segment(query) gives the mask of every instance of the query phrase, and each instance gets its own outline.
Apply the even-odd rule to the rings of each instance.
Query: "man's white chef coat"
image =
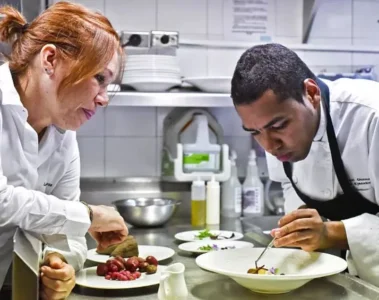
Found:
[[[41,235],[64,234],[68,236],[68,241],[71,251],[67,252],[51,249],[45,249],[62,253],[70,264],[76,269],[82,267],[86,257],[86,246],[85,235],[90,225],[89,215],[87,209],[83,204],[78,202],[80,194],[79,184],[80,180],[80,163],[75,131],[62,131],[53,126],[48,127],[40,143],[38,141],[38,135],[27,122],[28,112],[22,104],[13,82],[8,64],[0,65],[0,220],[0,287],[2,286],[5,276],[12,260],[13,242],[13,236],[17,227]]]
[[[323,81],[328,85],[330,92],[330,113],[344,165],[350,180],[355,187],[364,197],[373,202],[379,204],[379,83],[367,80],[349,79],[341,79],[334,81]],[[326,130],[326,119],[325,112],[321,106],[321,115],[319,128],[313,141],[309,155],[302,161],[293,164],[293,179],[299,190],[311,198],[322,201],[331,200],[342,191],[334,170]],[[356,273],[365,280],[379,286],[379,216],[364,214],[344,221],[350,250],[348,259],[350,273]],[[284,172],[282,163],[266,152],[270,180],[282,182],[283,191],[285,199],[285,208],[286,214],[304,204],[296,193]]]

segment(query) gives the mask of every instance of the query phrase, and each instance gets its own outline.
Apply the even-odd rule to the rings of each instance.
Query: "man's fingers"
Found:
[[[106,248],[112,245],[121,243],[122,242],[126,239],[127,235],[126,236],[125,232],[106,232],[108,233],[104,233],[101,235],[101,239],[102,240],[98,241],[100,248]]]
[[[57,280],[66,281],[70,280],[75,274],[75,270],[70,266],[66,264],[65,265],[63,268],[59,269],[54,269],[47,266],[43,266],[41,269],[41,271],[44,275],[46,277]]]
[[[52,279],[46,276],[42,276],[42,282],[44,286],[54,291],[59,292],[65,292],[67,291],[66,286],[65,286],[63,281]]]
[[[59,257],[57,255],[53,254],[54,255],[48,255],[47,258],[47,262],[46,260],[47,265],[54,269],[60,269],[64,267],[65,265],[64,261]]]
[[[298,209],[282,217],[279,221],[279,226],[282,227],[298,219],[303,218],[310,218],[316,215],[317,213],[317,211],[313,209]]]
[[[44,300],[59,300],[66,299],[67,297],[67,292],[57,292],[47,287],[43,287],[41,293],[40,298]]]
[[[284,237],[278,238],[275,240],[274,245],[276,247],[288,247],[292,245],[302,245],[302,242],[311,238],[313,232],[310,230],[304,230],[302,231],[298,231],[290,233]]]
[[[278,238],[282,237],[294,232],[302,230],[311,229],[313,228],[314,224],[314,219],[310,218],[301,218],[293,221],[292,222],[285,225],[279,229],[275,230],[275,237]]]

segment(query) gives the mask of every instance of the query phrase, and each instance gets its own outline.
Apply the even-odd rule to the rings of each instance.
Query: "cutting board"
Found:
[[[18,228],[14,236],[13,266],[12,273],[12,300],[39,300],[39,291],[40,273],[39,271],[42,258],[42,245],[41,241]]]

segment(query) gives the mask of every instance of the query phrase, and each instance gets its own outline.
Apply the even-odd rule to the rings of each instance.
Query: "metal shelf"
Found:
[[[229,94],[208,93],[194,92],[175,92],[155,93],[133,92],[118,92],[114,93],[109,93],[110,97],[109,106],[135,106],[144,107],[148,106],[163,107],[233,107],[233,103]]]
[[[379,53],[379,46],[364,45],[360,46],[354,45],[339,45],[317,44],[283,44],[288,48],[294,51],[311,51],[334,52],[341,52],[364,53]],[[204,40],[182,39],[180,43],[181,46],[190,46],[204,48],[211,48],[234,49],[247,49],[253,46],[264,44],[267,43],[254,43],[242,41],[211,40]]]

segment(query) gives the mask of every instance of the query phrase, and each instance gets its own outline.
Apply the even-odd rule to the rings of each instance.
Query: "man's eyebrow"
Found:
[[[253,129],[246,128],[243,124],[242,126],[243,130],[249,132],[254,132],[259,130]]]
[[[282,116],[277,116],[279,117],[276,117],[270,121],[265,125],[264,124],[263,128],[266,129],[269,127],[270,127],[278,122],[283,120],[284,119],[286,118]],[[258,129],[248,128],[243,125],[243,127],[242,125],[243,130],[250,132],[256,131],[260,131]]]

